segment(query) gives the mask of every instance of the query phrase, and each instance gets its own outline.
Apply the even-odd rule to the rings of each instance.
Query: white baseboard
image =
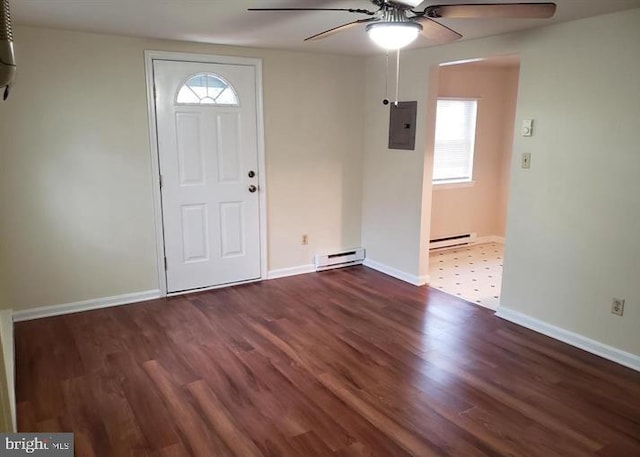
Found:
[[[47,306],[17,311],[13,312],[13,321],[16,322],[54,316],[109,307],[139,302],[154,299],[161,297],[161,291],[158,289],[151,290],[88,300],[64,304]]]
[[[268,271],[267,275],[267,279],[274,279],[297,275],[310,273],[315,272],[315,267],[312,263],[307,265],[303,265],[292,267],[273,270]]]
[[[7,399],[10,406],[12,425],[14,433],[17,430],[15,392],[15,359],[14,344],[13,327],[12,310],[2,310],[0,313],[0,340],[2,344],[3,355],[8,393],[9,398]]]
[[[393,277],[409,283],[416,286],[421,286],[429,283],[429,275],[421,276],[416,276],[386,265],[368,258],[364,260],[364,266],[368,267]]]
[[[504,244],[506,238],[499,236],[489,235],[491,236],[487,236],[477,237],[475,240],[472,244],[480,244],[494,242],[502,244]]]
[[[561,341],[622,365],[640,372],[640,356],[613,347],[559,327],[554,326],[545,322],[529,316],[520,312],[500,307],[496,313],[496,316]]]

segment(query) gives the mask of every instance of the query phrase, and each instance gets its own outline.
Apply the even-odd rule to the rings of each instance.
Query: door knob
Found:
[[[255,193],[257,191],[257,187],[254,185],[250,185],[248,188],[249,192],[251,193]]]
[[[255,175],[255,171],[251,170],[248,173],[248,177],[251,178],[255,177],[256,173]]]

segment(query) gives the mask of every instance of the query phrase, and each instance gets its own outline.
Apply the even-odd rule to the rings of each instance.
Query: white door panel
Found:
[[[259,194],[248,191],[251,185],[258,187],[257,115],[255,67],[249,66],[154,60],[154,80],[156,87],[156,112],[160,171],[162,176],[162,187],[161,191],[167,272],[167,289],[168,293],[260,278],[260,245]],[[214,104],[212,98],[199,105],[190,99],[190,104],[179,104],[176,96],[193,75],[215,75],[234,88],[239,103],[235,106]],[[209,78],[202,85],[189,90],[196,96],[205,97],[219,89],[207,86]],[[251,169],[257,174],[253,177],[247,176]]]
[[[218,157],[218,179],[220,183],[237,183],[241,181],[242,152],[242,148],[241,140],[242,136],[240,116],[236,113],[220,113],[216,119],[216,145],[219,152]]]
[[[180,183],[182,186],[191,184],[200,185],[205,184],[204,155],[201,145],[201,134],[200,130],[201,122],[201,117],[199,113],[176,113],[176,119],[177,151]]]
[[[207,261],[210,259],[209,254],[208,225],[207,204],[196,204],[194,205],[183,205],[181,208],[181,215],[183,242],[182,253],[183,251],[183,263],[189,263]]]

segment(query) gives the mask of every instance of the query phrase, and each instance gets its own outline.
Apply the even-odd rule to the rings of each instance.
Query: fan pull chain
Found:
[[[400,66],[400,50],[398,47],[397,51],[396,66],[396,84],[395,101],[395,105],[397,108],[399,101],[399,88]]]
[[[395,92],[395,98],[394,105],[398,107],[399,101],[400,61],[400,51],[399,47],[396,51],[396,66],[395,85],[396,83]],[[389,63],[389,55],[388,51],[385,55],[385,97],[383,100],[383,105],[388,105],[390,102],[388,97],[389,89],[388,79]]]
[[[388,76],[389,58],[389,54],[388,51],[385,55],[385,99],[388,99]]]
[[[389,92],[388,76],[389,66],[389,55],[388,50],[385,55],[385,92],[384,97],[382,102],[384,106],[389,104],[388,92]]]

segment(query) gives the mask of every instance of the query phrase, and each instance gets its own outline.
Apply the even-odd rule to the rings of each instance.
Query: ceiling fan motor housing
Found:
[[[409,22],[409,19],[407,18],[405,10],[400,9],[391,7],[383,9],[381,20],[383,22],[389,22],[398,23]]]
[[[367,31],[377,27],[382,27],[402,24],[402,26],[410,27],[414,27],[420,31],[422,30],[422,26],[418,23],[411,20],[406,16],[405,10],[396,8],[392,6],[386,5],[381,12],[382,14],[379,21],[371,23],[366,26]]]
[[[385,0],[371,0],[372,3],[379,7],[384,8],[391,8],[405,10],[409,10],[414,7],[422,3],[422,0],[418,1],[419,0],[413,1],[407,0],[403,1]]]

